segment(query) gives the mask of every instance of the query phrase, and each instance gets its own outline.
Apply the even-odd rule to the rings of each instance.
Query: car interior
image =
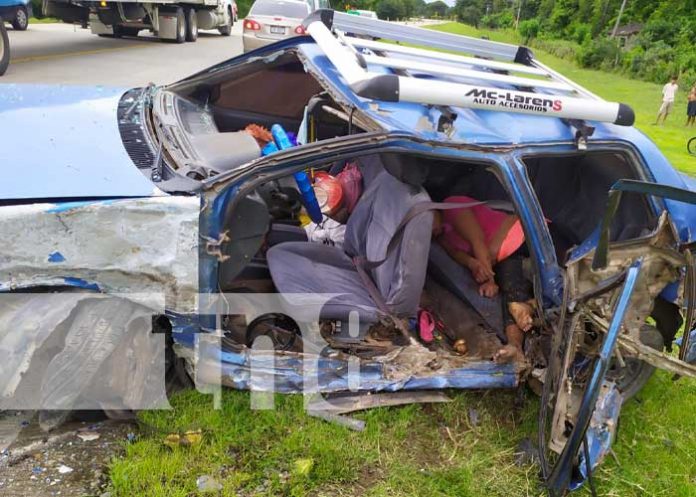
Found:
[[[493,172],[494,166],[485,163],[461,162],[391,153],[381,153],[347,159],[315,169],[312,174],[335,177],[348,168],[357,167],[362,181],[362,194],[347,218],[342,211],[334,219],[325,218],[341,228],[339,237],[332,239],[333,232],[327,228],[317,240],[310,232],[318,226],[306,218],[301,195],[291,175],[261,184],[228,214],[225,229],[240,235],[222,248],[228,259],[220,265],[219,282],[221,292],[259,292],[341,294],[325,304],[320,315],[322,335],[333,348],[363,357],[379,356],[401,343],[399,334],[380,319],[380,309],[351,258],[357,256],[373,262],[387,256],[384,262],[370,271],[370,278],[389,308],[398,316],[412,318],[422,309],[429,309],[438,320],[441,339],[427,346],[448,357],[450,365],[461,365],[470,360],[489,360],[505,341],[501,298],[482,297],[469,270],[455,261],[432,236],[432,211],[424,212],[407,222],[396,249],[390,252],[387,248],[411,206],[424,202],[441,202],[451,195],[465,195],[481,201],[509,201],[509,196]],[[602,215],[609,187],[620,178],[636,176],[628,161],[618,153],[599,153],[524,159],[562,264],[567,251],[591,235]],[[271,323],[260,321],[244,328],[231,323],[227,330],[233,343],[250,346],[262,327],[269,327],[277,347],[283,350],[301,350],[297,324],[285,316],[271,316]],[[613,240],[624,240],[649,233],[656,220],[644,198],[628,195],[617,213],[612,232]],[[360,317],[359,336],[347,331],[351,311]],[[523,247],[525,276],[532,281],[530,253]],[[456,346],[462,339],[466,345],[463,355]],[[419,336],[413,323],[413,337]]]
[[[197,163],[196,169],[181,169],[179,173],[198,180],[231,170],[264,154],[261,146],[248,132],[249,125],[270,129],[273,124],[280,124],[286,130],[298,130],[305,117],[312,122],[310,141],[320,140],[362,132],[361,125],[352,121],[325,91],[315,78],[306,71],[296,52],[286,51],[274,57],[252,60],[245,64],[215,67],[206,72],[172,86],[163,94],[162,113],[174,107],[177,119],[170,121],[168,136],[175,136],[175,145],[168,148],[175,164]],[[159,119],[164,122],[165,116]]]
[[[299,294],[337,294],[322,307],[320,321],[322,336],[334,349],[367,358],[384,354],[403,343],[403,336],[381,317],[379,304],[362,279],[351,258],[356,255],[375,262],[387,255],[385,261],[368,271],[377,291],[393,314],[403,318],[415,318],[421,309],[428,309],[436,319],[440,339],[427,346],[436,351],[453,367],[474,360],[490,360],[504,341],[501,297],[487,298],[479,295],[478,286],[468,270],[452,259],[444,248],[432,239],[433,211],[424,211],[408,221],[392,250],[388,248],[405,216],[413,206],[425,202],[439,202],[453,194],[464,194],[480,200],[508,200],[508,196],[487,164],[454,162],[391,153],[349,158],[314,170],[315,178],[325,173],[334,178],[346,170],[358,169],[363,191],[348,216],[345,211],[323,221],[342,227],[321,240],[311,236],[317,225],[306,220],[301,197],[292,175],[262,184],[246,197],[228,214],[225,228],[239,236],[223,246],[223,254],[231,256],[220,264],[219,283],[222,292]],[[285,316],[274,315],[245,327],[231,321],[227,323],[228,339],[241,346],[250,346],[264,326],[279,350],[302,351],[297,325]],[[359,333],[349,332],[348,323],[352,312],[359,316]],[[417,339],[416,325],[412,322],[411,334]]]

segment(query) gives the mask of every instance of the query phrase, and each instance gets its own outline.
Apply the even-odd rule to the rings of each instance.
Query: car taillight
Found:
[[[257,31],[261,29],[261,25],[257,22],[256,21],[248,19],[244,21],[244,29],[246,30]]]
[[[294,30],[295,34],[302,35],[304,35],[306,32],[303,26],[302,25],[298,25]]]

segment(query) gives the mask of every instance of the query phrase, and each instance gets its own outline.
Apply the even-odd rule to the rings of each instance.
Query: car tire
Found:
[[[23,5],[16,10],[15,15],[11,22],[12,28],[18,31],[23,31],[27,30],[29,23],[29,18],[27,9]]]
[[[0,77],[6,72],[10,59],[10,50],[9,39],[4,23],[0,22]]]
[[[195,9],[189,7],[186,11],[186,34],[185,38],[187,42],[195,42],[198,38],[198,34],[197,17]]]
[[[177,21],[176,30],[176,37],[173,41],[178,44],[184,43],[186,39],[186,18],[182,7],[178,7],[175,12],[176,17]]]
[[[637,358],[624,358],[625,366],[621,367],[616,359],[612,360],[609,370],[606,378],[614,381],[618,389],[622,394],[625,400],[632,398],[643,388],[655,371],[655,367]],[[664,339],[659,331],[654,326],[646,325],[640,329],[640,339],[643,344],[658,351],[662,351],[664,344]]]
[[[228,8],[228,19],[225,25],[218,28],[219,33],[223,36],[230,36],[232,32],[233,20],[233,14],[231,8]]]

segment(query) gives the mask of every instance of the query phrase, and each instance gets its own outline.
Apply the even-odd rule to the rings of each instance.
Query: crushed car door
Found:
[[[609,242],[610,226],[624,191],[696,204],[696,193],[672,187],[630,180],[620,180],[610,190],[607,208],[598,233],[587,249],[571,258],[567,265],[562,313],[555,331],[553,352],[546,374],[540,414],[539,440],[543,476],[550,494],[555,497],[579,487],[587,479],[592,487],[592,471],[608,452],[615,435],[620,409],[627,393],[610,373],[611,365],[625,366],[627,361],[632,360],[670,371],[678,375],[696,377],[696,358],[687,354],[690,333],[685,331],[679,359],[647,344],[644,331],[656,299],[666,286],[684,281],[684,302],[687,306],[684,330],[692,330],[694,325],[694,278],[693,243],[680,244],[667,211],[663,212],[656,228],[650,235],[627,241]]]

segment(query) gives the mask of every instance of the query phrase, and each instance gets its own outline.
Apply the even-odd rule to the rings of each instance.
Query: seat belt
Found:
[[[485,205],[498,210],[510,210],[511,204],[507,201],[485,201],[463,202],[437,202],[427,201],[413,205],[407,212],[398,225],[387,246],[384,258],[376,261],[370,261],[365,257],[357,256],[352,257],[352,261],[366,289],[380,311],[387,315],[392,315],[383,296],[374,281],[369,271],[382,265],[394,252],[403,238],[405,228],[411,220],[423,213],[433,210],[441,210],[464,209]]]

